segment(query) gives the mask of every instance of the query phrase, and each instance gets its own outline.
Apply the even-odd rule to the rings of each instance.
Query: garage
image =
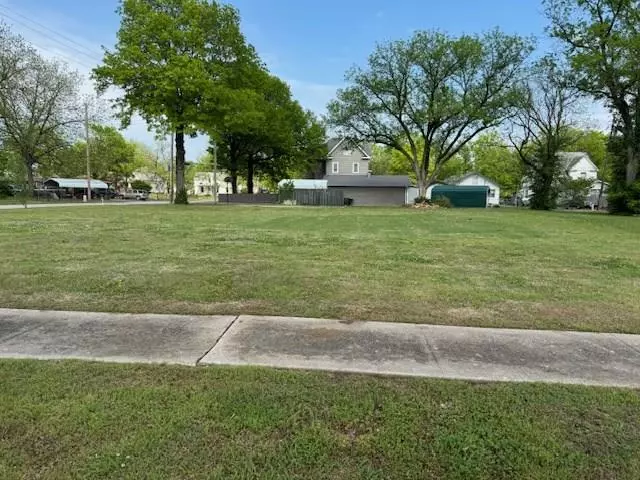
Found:
[[[350,175],[340,176],[335,175],[326,177],[329,189],[337,189],[343,192],[345,200],[349,198],[353,200],[353,206],[400,206],[405,204],[407,190],[410,186],[409,177],[400,175],[396,176],[381,176]]]

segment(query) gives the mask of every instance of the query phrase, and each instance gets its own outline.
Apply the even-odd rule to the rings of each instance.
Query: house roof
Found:
[[[300,179],[283,179],[278,184],[280,187],[289,182],[292,182],[295,190],[323,190],[327,189],[327,180]]]
[[[406,188],[410,186],[409,176],[403,175],[331,175],[326,177],[328,183],[328,187],[366,187],[389,188]]]
[[[466,179],[472,176],[476,176],[481,177],[497,186],[501,186],[498,182],[491,178],[481,174],[477,172],[470,172],[461,176],[452,177],[445,179],[443,183],[449,185],[456,185]]]
[[[558,152],[557,156],[563,163],[564,170],[568,172],[582,159],[585,158],[590,162],[593,163],[589,157],[588,153],[584,152]]]
[[[59,188],[64,188],[85,189],[87,186],[87,179],[56,178],[55,178],[50,178],[45,181],[45,183],[50,182],[55,182]],[[90,183],[92,189],[109,189],[108,185],[104,182],[100,180],[95,179],[91,179]]]
[[[347,141],[347,137],[334,137],[327,141],[328,154],[329,158],[333,153],[343,142]],[[362,153],[366,157],[370,158],[372,155],[372,144],[368,143],[353,142]]]

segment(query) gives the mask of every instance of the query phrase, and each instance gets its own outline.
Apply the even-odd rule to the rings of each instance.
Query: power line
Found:
[[[13,22],[15,22],[30,30],[51,40],[64,48],[67,48],[73,50],[79,54],[83,55],[96,63],[100,63],[100,60],[97,60],[92,56],[74,47],[64,43],[48,34],[10,16],[10,15],[0,12],[0,16],[2,16],[8,19]]]
[[[12,14],[24,19],[62,38],[71,43],[80,47],[92,55],[102,56],[102,52],[99,53],[95,50],[93,50],[78,42],[69,37],[46,26],[14,10],[5,5],[0,4],[0,8],[7,10]]]

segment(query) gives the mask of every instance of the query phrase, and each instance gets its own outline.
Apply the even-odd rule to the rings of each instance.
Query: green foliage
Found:
[[[509,198],[516,194],[521,187],[524,171],[521,163],[516,153],[510,148],[506,144],[502,138],[497,132],[493,131],[479,136],[474,142],[470,143],[468,148],[471,152],[473,160],[473,170],[497,182],[501,188],[501,196],[505,198]]]
[[[601,131],[593,130],[584,130],[572,129],[570,133],[572,139],[570,143],[566,148],[569,152],[586,152],[599,170],[598,178],[607,182],[611,181],[612,156],[608,149],[609,136]]]
[[[11,197],[14,195],[14,190],[11,183],[8,179],[4,178],[0,178],[0,198],[4,198]]]
[[[452,208],[453,206],[449,198],[445,196],[442,196],[432,201],[433,204],[438,206],[442,208]]]
[[[178,191],[185,189],[184,178],[185,160],[184,137],[200,131],[214,131],[219,122],[234,106],[231,79],[244,64],[257,62],[255,52],[246,42],[240,31],[240,19],[236,8],[206,0],[123,0],[119,9],[122,18],[115,50],[105,52],[103,65],[93,70],[99,91],[103,92],[113,85],[123,90],[123,96],[116,101],[123,124],[129,124],[132,114],[137,113],[160,132],[176,131],[176,186]]]
[[[414,204],[422,204],[427,203],[430,201],[424,196],[419,196],[414,199]]]
[[[565,208],[583,208],[586,204],[589,191],[593,184],[593,180],[583,179],[568,179],[563,182],[560,194],[560,200],[559,205]]]
[[[517,82],[523,74],[524,62],[532,50],[531,41],[494,31],[482,36],[462,36],[455,38],[436,32],[417,32],[408,41],[396,41],[380,45],[369,58],[368,69],[355,68],[347,73],[348,87],[339,91],[337,99],[328,105],[330,123],[342,134],[364,141],[383,144],[397,151],[406,159],[414,173],[421,193],[440,175],[444,165],[457,155],[463,147],[480,133],[496,126],[512,113],[514,107],[522,102],[522,90]]]
[[[521,105],[513,119],[513,129],[521,133],[521,137],[509,136],[521,162],[533,193],[530,203],[531,208],[537,210],[549,210],[557,207],[557,202],[561,189],[561,183],[565,174],[563,160],[559,155],[573,140],[570,113],[579,98],[578,93],[568,84],[566,68],[553,57],[543,57],[535,66],[531,76],[526,85],[527,93],[526,101]]]
[[[152,191],[152,185],[149,183],[145,181],[139,180],[133,180],[131,183],[131,187],[133,190],[137,190],[144,191],[148,193]]]
[[[291,201],[294,199],[294,195],[295,189],[293,181],[288,181],[280,185],[278,189],[280,203],[283,203],[287,201]]]
[[[636,181],[635,183],[629,186],[617,184],[612,185],[611,189],[608,191],[607,198],[610,212],[614,214],[623,215],[636,214],[640,214],[640,181]]]
[[[326,157],[326,135],[324,125],[310,112],[305,112],[297,101],[293,100],[289,87],[281,80],[270,74],[259,65],[252,69],[245,69],[243,76],[236,81],[237,88],[233,97],[236,106],[229,111],[219,126],[209,132],[217,146],[219,167],[229,172],[234,180],[233,184],[235,192],[238,175],[246,178],[249,191],[253,191],[253,180],[256,175],[268,178],[274,182],[287,177],[304,175],[317,160]]]
[[[547,14],[551,22],[551,34],[565,45],[565,53],[572,67],[575,84],[582,91],[607,104],[613,113],[613,130],[621,141],[620,149],[612,160],[620,164],[617,168],[614,164],[612,175],[612,191],[615,201],[609,203],[617,214],[622,211],[633,212],[633,205],[620,203],[626,201],[633,202],[633,184],[639,180],[640,162],[640,66],[638,59],[640,48],[640,10],[636,0],[545,0]]]
[[[76,137],[83,117],[82,107],[79,100],[80,77],[77,72],[69,71],[66,65],[57,61],[46,59],[20,37],[12,33],[5,25],[0,23],[0,140],[5,148],[19,155],[24,165],[29,191],[34,187],[34,170],[47,162]]]

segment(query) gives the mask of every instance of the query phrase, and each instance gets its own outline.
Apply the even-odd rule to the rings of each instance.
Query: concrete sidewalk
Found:
[[[475,328],[368,322],[353,323],[331,320],[248,316],[212,316],[142,315],[36,311],[0,309],[0,358],[81,359],[122,362],[173,363],[191,365],[255,365],[275,367],[491,381],[551,382],[640,388],[640,336],[632,335]]]

